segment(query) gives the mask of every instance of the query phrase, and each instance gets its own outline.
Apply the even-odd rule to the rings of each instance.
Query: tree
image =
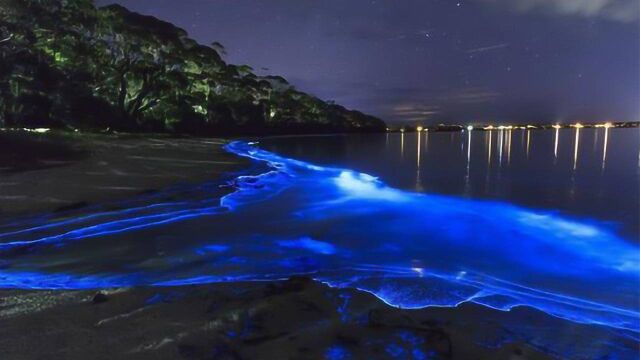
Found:
[[[226,64],[221,57],[226,51],[220,43],[204,46],[189,38],[185,31],[169,23],[131,12],[118,4],[96,9],[90,0],[0,0],[0,107],[0,124],[19,126],[79,127],[131,131],[166,131],[211,134],[369,130],[382,130],[386,127],[380,120],[347,110],[296,90],[284,78],[275,76],[258,77],[249,66]]]

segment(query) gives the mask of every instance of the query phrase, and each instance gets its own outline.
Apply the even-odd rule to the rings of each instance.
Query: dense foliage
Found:
[[[208,134],[350,131],[374,131],[384,129],[384,123],[376,118],[326,102],[296,90],[281,77],[258,77],[246,66],[238,66],[225,63],[219,54],[222,45],[204,46],[189,38],[185,31],[155,18],[138,14],[116,5],[96,9],[91,0],[0,0],[0,127],[60,127],[130,131],[160,131]]]

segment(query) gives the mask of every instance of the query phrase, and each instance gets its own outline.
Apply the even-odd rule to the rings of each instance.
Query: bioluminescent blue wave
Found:
[[[517,306],[528,306],[571,321],[603,325],[632,332],[636,338],[640,332],[639,294],[640,262],[638,246],[620,237],[610,225],[591,219],[577,219],[551,211],[532,210],[501,202],[481,201],[438,195],[428,195],[402,191],[389,187],[373,176],[346,169],[323,167],[273,154],[248,143],[234,142],[225,147],[232,153],[266,163],[270,169],[261,175],[237,177],[233,182],[236,190],[216,203],[204,191],[200,200],[158,204],[77,217],[41,224],[24,224],[0,235],[0,286],[13,288],[66,289],[148,285],[167,286],[228,281],[281,279],[291,275],[305,273],[334,286],[356,288],[370,292],[391,305],[412,308],[428,306],[454,306],[464,302],[473,302],[506,311]]]

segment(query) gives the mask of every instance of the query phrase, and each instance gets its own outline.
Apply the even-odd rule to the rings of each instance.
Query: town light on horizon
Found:
[[[511,130],[515,127],[511,125],[501,125],[497,127],[499,128],[497,129],[502,130]]]

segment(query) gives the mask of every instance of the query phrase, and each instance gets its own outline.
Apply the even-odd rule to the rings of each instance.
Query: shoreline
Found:
[[[627,354],[633,354],[636,342],[619,336],[605,327],[568,322],[528,307],[517,307],[509,311],[501,311],[473,303],[464,303],[454,307],[429,307],[417,309],[403,309],[389,306],[370,293],[353,289],[337,289],[303,276],[294,276],[285,281],[246,281],[170,287],[145,287],[72,291],[0,290],[0,318],[4,324],[0,331],[0,347],[9,359],[33,359],[45,357],[53,359],[118,359],[122,358],[159,359],[318,359],[397,358],[430,359],[544,359],[587,358],[596,354],[603,358],[611,354],[604,344],[593,339],[613,339],[627,346]],[[543,345],[552,340],[564,353],[553,352]],[[524,337],[532,328],[539,328],[537,337]],[[34,338],[39,338],[39,346],[31,346]]]
[[[454,307],[431,307],[410,310],[391,307],[370,293],[354,289],[336,289],[309,278],[296,276],[284,281],[263,281],[184,285],[173,287],[141,287],[106,291],[84,290],[0,290],[0,317],[7,326],[0,330],[1,348],[13,358],[86,358],[98,349],[101,358],[124,358],[134,355],[141,358],[208,358],[213,350],[219,358],[335,358],[362,357],[405,358],[401,354],[427,358],[481,358],[538,359],[572,357],[567,354],[549,354],[542,339],[525,339],[518,331],[519,326],[564,329],[568,333],[584,333],[584,348],[597,345],[585,343],[597,332],[599,339],[620,336],[606,328],[569,322],[530,308],[517,308],[506,312],[468,302]],[[38,348],[30,347],[28,339],[35,334],[48,340]],[[217,148],[222,149],[224,141],[215,139]],[[54,168],[58,174],[66,168],[72,165]],[[202,162],[196,162],[193,168],[202,168]],[[632,350],[636,343],[626,340]],[[59,347],[58,342],[75,345]],[[153,329],[153,336],[145,334],[148,329]],[[216,181],[209,172],[207,180]],[[211,310],[214,303],[221,311]],[[226,171],[218,170],[218,179]],[[282,327],[292,329],[283,333]],[[564,346],[570,350],[574,343]],[[594,348],[584,353],[593,354]],[[368,343],[373,336],[375,343]],[[131,196],[124,192],[121,197]]]
[[[78,155],[70,159],[65,157],[50,159],[41,153],[27,154],[32,166],[12,171],[0,172],[0,219],[21,217],[44,213],[60,213],[96,205],[103,206],[118,206],[116,202],[137,197],[152,195],[167,189],[177,189],[183,185],[220,181],[226,174],[246,168],[247,161],[225,151],[222,146],[229,140],[217,138],[192,138],[164,136],[158,133],[148,136],[135,134],[111,135],[58,132],[38,134],[19,132],[0,132],[0,135],[13,136],[23,141],[28,140],[35,144],[47,144],[49,148],[57,146],[68,148]],[[73,187],[69,186],[68,179],[73,179]],[[7,167],[0,162],[0,168]]]
[[[171,287],[147,287],[96,292],[92,291],[0,291],[3,306],[0,315],[4,324],[0,332],[0,345],[9,358],[38,358],[45,355],[55,358],[76,359],[91,358],[208,358],[207,354],[220,359],[319,358],[409,358],[508,358],[549,359],[540,350],[519,341],[505,341],[506,332],[494,327],[486,318],[488,314],[503,315],[472,303],[459,308],[431,308],[416,310],[404,310],[388,306],[370,294],[355,290],[338,290],[304,277],[293,277],[286,281],[247,282]],[[27,346],[34,336],[42,339],[39,347]],[[479,344],[475,341],[485,341],[492,346]],[[485,334],[476,340],[478,334]]]

